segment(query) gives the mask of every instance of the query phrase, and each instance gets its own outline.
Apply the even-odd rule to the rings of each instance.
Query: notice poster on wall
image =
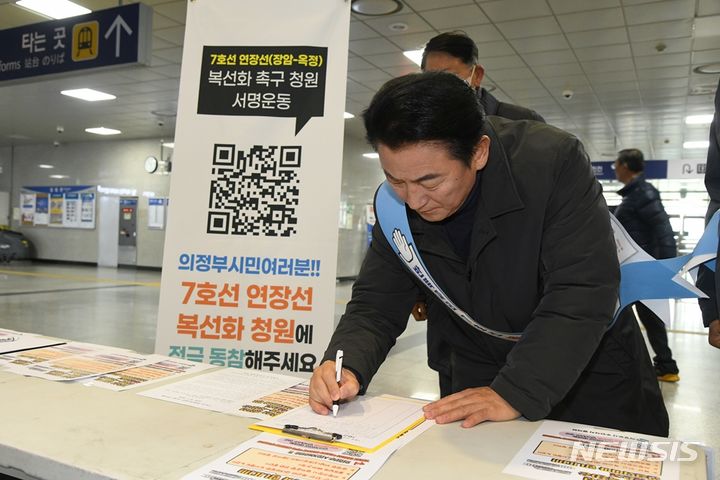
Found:
[[[256,0],[243,3],[243,15],[228,15],[238,9],[236,0],[215,0],[211,2],[188,2],[173,168],[170,193],[174,214],[168,217],[155,352],[161,354],[232,367],[309,375],[322,356],[333,329],[344,109],[349,25],[349,2],[334,1]]]
[[[148,228],[153,229],[165,229],[165,211],[167,203],[167,198],[148,198]]]
[[[80,193],[81,199],[80,222],[81,228],[94,228],[95,222],[95,204],[96,194],[93,192]]]
[[[36,207],[36,195],[32,193],[23,193],[20,197],[20,212],[21,214],[20,219],[21,225],[26,226],[31,226],[34,224],[34,220]]]
[[[64,194],[63,213],[63,219],[62,223],[64,227],[78,227],[80,223],[80,195],[76,192],[71,193]]]
[[[36,208],[34,218],[34,225],[39,225],[43,226],[48,225],[49,217],[49,197],[48,193],[41,192],[36,194],[35,204]]]
[[[50,210],[49,225],[54,226],[63,226],[63,222],[64,200],[64,194],[60,192],[54,192],[50,194]]]
[[[21,216],[21,224],[25,226],[48,226],[66,228],[72,228],[95,229],[95,186],[23,186],[20,194]]]

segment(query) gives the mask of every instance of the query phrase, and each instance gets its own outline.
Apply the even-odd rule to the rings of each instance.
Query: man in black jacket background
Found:
[[[676,257],[676,244],[668,216],[662,204],[658,190],[644,179],[644,155],[639,149],[625,149],[620,151],[614,165],[616,178],[626,185],[617,192],[623,197],[621,204],[614,210],[614,214],[635,242],[649,254],[658,259]],[[647,335],[655,355],[653,362],[659,380],[670,382],[679,381],[678,368],[668,344],[667,332],[663,321],[651,310],[639,301],[631,306],[637,311],[637,315],[647,331]],[[624,315],[628,315],[632,308],[628,308]]]
[[[714,118],[710,128],[708,153],[707,158],[707,166],[705,176],[705,185],[710,197],[706,218],[707,223],[720,206],[720,81],[715,96],[715,109]],[[720,269],[716,268],[715,272],[702,265],[699,270],[697,285],[710,297],[706,299],[699,299],[704,324],[708,329],[708,342],[716,348],[720,348],[720,317],[718,305],[720,282],[716,277],[720,274]]]

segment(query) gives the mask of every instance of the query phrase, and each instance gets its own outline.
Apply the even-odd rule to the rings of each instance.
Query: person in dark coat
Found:
[[[462,31],[454,31],[440,34],[432,38],[426,43],[423,53],[421,64],[422,71],[443,71],[454,74],[465,81],[469,86],[475,90],[486,115],[492,115],[514,120],[532,120],[544,122],[543,117],[533,110],[517,105],[502,102],[481,86],[485,71],[483,67],[479,62],[479,53],[475,42]]]
[[[310,382],[310,405],[316,413],[329,414],[333,401],[348,400],[363,392],[408,322],[409,310],[422,290],[428,301],[428,336],[441,338],[448,351],[429,350],[429,366],[450,365],[441,399],[425,406],[425,416],[442,424],[460,420],[465,428],[482,422],[508,420],[522,415],[531,420],[549,418],[664,436],[668,435],[668,417],[637,321],[611,323],[618,297],[619,269],[607,207],[582,144],[571,134],[539,122],[485,117],[473,91],[453,74],[429,72],[392,79],[380,89],[363,115],[369,141],[378,152],[388,184],[405,205],[415,248],[435,280],[456,304],[492,335],[480,331],[449,310],[408,268],[386,238],[379,222],[374,226],[372,240],[352,292],[351,299]],[[335,380],[335,354],[339,348],[345,352],[340,385]],[[497,332],[523,332],[518,342],[507,341]],[[450,358],[433,358],[441,352]]]
[[[626,186],[616,192],[624,198],[614,211],[615,216],[635,242],[647,253],[658,259],[670,258],[676,256],[677,252],[673,230],[657,189],[644,178],[644,157],[642,151],[635,149],[625,149],[620,151],[614,165],[616,178]],[[636,302],[623,314],[628,315],[635,309],[638,317],[646,329],[648,339],[655,354],[653,362],[659,381],[677,382],[679,378],[679,371],[668,344],[667,332],[664,322],[651,310],[641,302]]]
[[[720,206],[720,81],[715,96],[715,109],[714,118],[711,124],[705,178],[705,185],[710,197],[706,218],[706,224]],[[720,296],[720,279],[717,278],[720,273],[720,268],[716,267],[715,272],[701,265],[699,272],[697,284],[710,298],[699,300],[704,325],[708,328],[708,341],[713,347],[720,348],[720,319],[718,303]]]

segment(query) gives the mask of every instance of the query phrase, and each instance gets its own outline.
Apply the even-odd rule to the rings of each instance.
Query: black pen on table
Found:
[[[336,373],[336,381],[339,387],[342,375],[342,370],[343,350],[338,349],[336,355],[335,365]],[[339,399],[333,401],[332,410],[333,416],[336,417],[339,409]]]

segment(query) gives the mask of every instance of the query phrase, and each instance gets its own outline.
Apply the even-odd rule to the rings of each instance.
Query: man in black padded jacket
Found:
[[[710,197],[706,218],[706,224],[720,206],[720,81],[715,96],[715,113],[710,129],[708,154],[707,155],[707,167],[705,175],[705,184]],[[698,276],[697,285],[710,297],[706,299],[699,299],[704,324],[708,329],[708,342],[716,348],[720,348],[720,317],[718,305],[720,284],[720,269],[716,268],[714,272],[706,267],[701,265]]]
[[[626,185],[617,192],[623,197],[621,204],[615,209],[614,214],[635,242],[649,254],[658,259],[676,257],[676,244],[668,216],[663,207],[658,190],[644,179],[644,155],[639,149],[625,149],[620,151],[614,165],[616,178]],[[655,353],[653,363],[659,380],[669,382],[679,381],[678,368],[668,344],[667,332],[663,321],[641,302],[636,302],[634,307],[640,320],[646,328],[648,338]],[[622,315],[631,316],[632,309],[628,307]]]

